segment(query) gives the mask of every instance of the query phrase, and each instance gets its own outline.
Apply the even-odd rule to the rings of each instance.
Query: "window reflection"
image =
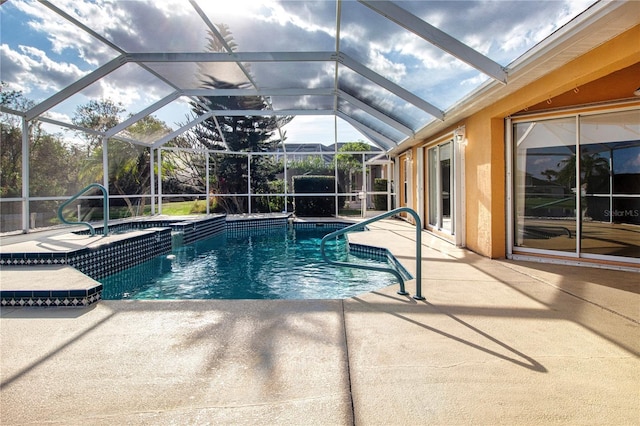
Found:
[[[515,148],[515,247],[577,253],[581,256],[610,256],[640,258],[640,110],[622,112],[560,119],[516,123],[513,128]],[[577,145],[577,124],[579,128],[579,140]]]
[[[582,213],[581,251],[586,254],[632,257],[640,258],[640,143],[638,131],[640,127],[640,111],[622,112],[595,116],[583,117],[580,122],[581,143],[580,170],[582,193]]]
[[[561,119],[542,122],[532,122],[515,124],[516,144],[516,245],[521,247],[576,252],[575,234],[576,216],[575,133],[575,119]]]

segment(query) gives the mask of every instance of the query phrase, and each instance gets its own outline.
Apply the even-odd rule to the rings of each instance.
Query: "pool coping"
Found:
[[[103,288],[102,284],[71,266],[65,265],[38,265],[40,266],[5,267],[0,270],[0,295],[2,307],[86,307],[101,300],[101,295]],[[25,284],[25,273],[28,273],[28,282]]]

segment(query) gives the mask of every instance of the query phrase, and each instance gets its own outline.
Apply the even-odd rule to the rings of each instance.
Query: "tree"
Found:
[[[247,156],[251,153],[273,152],[281,140],[273,137],[276,130],[290,121],[293,117],[259,116],[240,116],[236,115],[212,117],[195,126],[192,132],[192,136],[188,138],[194,148],[202,147],[210,150],[239,152],[248,154],[223,154],[211,156],[211,168],[213,176],[211,186],[216,193],[228,195],[219,199],[220,206],[228,213],[245,213],[248,209],[246,197],[239,197],[234,194],[249,193],[249,184],[252,194],[269,193],[269,182],[274,180],[276,174],[281,168],[272,156],[260,155],[250,155],[250,165]],[[192,119],[209,111],[232,110],[266,110],[270,108],[266,100],[260,96],[206,96],[191,104],[193,115]],[[232,83],[217,78],[209,69],[201,68],[202,80],[202,87],[210,89],[244,89],[252,86],[249,82]],[[226,25],[219,25],[220,31],[224,38],[224,43],[210,33],[208,49],[213,52],[227,52],[227,47],[234,48],[233,38]],[[259,205],[256,210],[268,209],[269,205],[263,206]]]
[[[22,163],[22,132],[20,127],[11,126],[3,121],[0,125],[0,196],[4,198],[7,197],[20,197],[21,193],[22,179],[22,173],[21,169]]]
[[[362,170],[362,163],[363,165],[362,155],[358,154],[350,154],[347,152],[363,152],[370,151],[370,146],[366,143],[362,141],[358,141],[354,142],[350,142],[346,143],[338,150],[340,153],[336,155],[336,164],[339,172],[346,178],[348,187],[347,191],[355,191],[354,184],[354,173]]]
[[[81,157],[76,147],[66,142],[61,134],[48,134],[37,120],[29,124],[29,195],[46,197],[61,196],[75,193],[78,189],[77,172]],[[22,190],[22,121],[17,115],[2,113],[0,117],[0,197],[20,197]],[[25,97],[20,91],[9,90],[4,83],[1,83],[0,104],[17,111],[24,111],[34,106],[33,102]],[[42,218],[40,223],[46,223],[56,217],[57,201],[37,201],[30,206],[31,213],[39,213]],[[11,204],[3,205],[3,213],[19,213],[19,210],[11,210]]]
[[[119,123],[122,115],[126,111],[121,103],[117,103],[110,99],[103,99],[99,100],[90,100],[87,104],[78,106],[75,112],[71,122],[77,126],[101,132],[105,132]],[[90,156],[93,150],[101,148],[102,143],[102,139],[100,135],[80,131],[79,135],[88,142],[87,156]]]
[[[5,197],[21,197],[22,175],[22,122],[18,115],[0,113],[0,196]],[[8,108],[18,111],[23,111],[28,109],[33,106],[33,102],[25,98],[21,91],[10,90],[5,82],[0,82],[0,104]]]
[[[59,135],[46,133],[38,121],[29,123],[29,147],[30,161],[29,192],[30,196],[57,196],[64,195],[75,188],[75,176],[70,172],[76,159],[76,151]],[[22,175],[22,127],[21,120],[14,115],[8,114],[1,114],[0,124],[1,130],[0,140],[2,145],[0,160],[0,196],[5,197],[17,197],[21,195]],[[34,103],[25,97],[20,91],[8,90],[3,82],[0,94],[0,104],[12,109],[23,111],[33,107]]]
[[[123,196],[122,201],[127,207],[128,215],[135,215],[138,210],[143,211],[146,201],[144,197],[137,198],[140,202],[136,204],[130,195],[144,195],[150,191],[150,148],[115,139],[109,140],[107,155],[108,159],[109,193]],[[108,100],[91,101],[87,104],[78,107],[72,121],[77,125],[104,132],[121,121],[121,115],[125,112],[121,104]],[[100,181],[104,179],[103,160],[103,148],[100,137],[82,132],[83,137],[88,141],[89,153],[88,160],[82,172],[82,176],[92,181]],[[144,141],[149,139],[152,135],[166,134],[172,130],[163,122],[152,116],[146,116],[127,128],[125,132],[131,139]]]

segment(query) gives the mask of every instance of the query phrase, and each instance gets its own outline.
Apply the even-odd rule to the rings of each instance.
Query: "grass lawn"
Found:
[[[166,215],[174,216],[194,214],[200,213],[194,209],[196,202],[194,201],[184,201],[180,202],[162,203],[162,213]],[[202,200],[200,203],[203,209],[207,208]],[[201,213],[207,212],[205,210]]]
[[[200,200],[201,201],[188,201],[165,203],[162,204],[162,215],[177,216],[199,214],[205,214],[206,208],[204,201]],[[343,216],[359,216],[362,212],[358,209],[340,209],[339,214]],[[145,215],[150,215],[151,208],[148,204],[145,208]],[[118,213],[111,211],[112,218],[116,216]]]

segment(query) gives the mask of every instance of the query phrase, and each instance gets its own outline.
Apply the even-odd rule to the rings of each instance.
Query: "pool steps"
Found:
[[[406,207],[400,207],[376,216],[358,223],[353,224],[325,235],[321,241],[320,247],[321,255],[325,262],[333,265],[383,272],[391,273],[398,279],[400,287],[398,294],[403,295],[407,295],[405,288],[405,279],[392,262],[392,267],[383,267],[377,266],[356,264],[348,262],[337,261],[329,258],[326,254],[325,249],[326,242],[348,233],[363,229],[368,225],[383,219],[394,216],[400,213],[405,212],[411,214],[416,222],[416,259],[421,259],[421,224],[419,215],[413,209]],[[416,293],[413,297],[418,300],[425,300],[421,293],[421,273],[420,262],[417,262],[415,283],[416,285]]]

